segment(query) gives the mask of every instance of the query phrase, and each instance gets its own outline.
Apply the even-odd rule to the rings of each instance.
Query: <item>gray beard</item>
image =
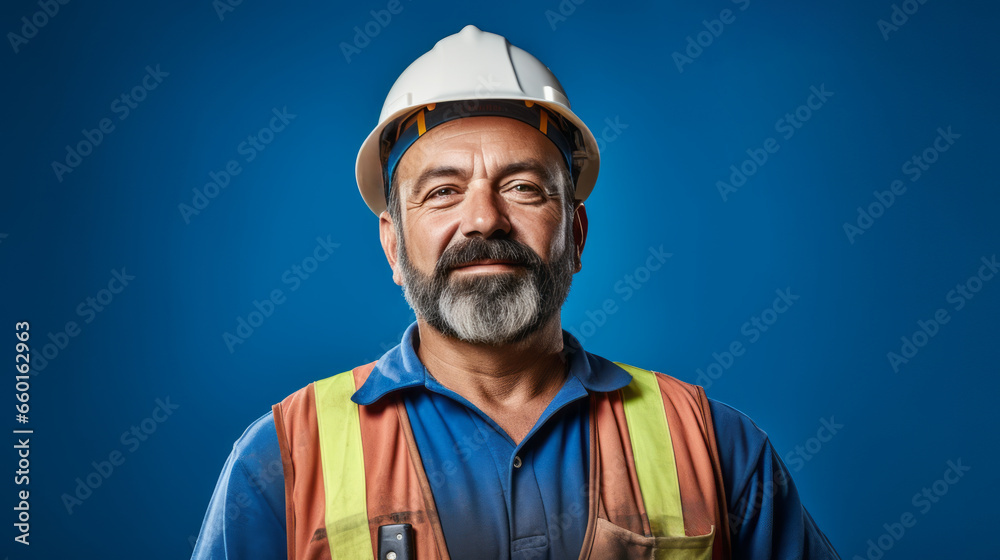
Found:
[[[531,248],[507,238],[492,239],[470,238],[447,249],[438,262],[432,274],[428,276],[415,269],[408,257],[401,231],[397,232],[398,246],[398,262],[401,268],[405,298],[416,314],[445,335],[468,342],[498,346],[521,341],[538,330],[559,312],[569,292],[575,262],[572,238],[568,235],[564,251],[546,264]],[[512,272],[477,274],[467,278],[456,277],[452,272],[453,266],[480,259],[512,260],[524,265],[522,270]]]

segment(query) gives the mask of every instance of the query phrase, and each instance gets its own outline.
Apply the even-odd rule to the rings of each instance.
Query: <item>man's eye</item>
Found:
[[[430,193],[429,197],[431,198],[445,196],[449,195],[454,193],[454,189],[447,187],[442,187],[434,190]]]
[[[520,183],[513,186],[512,189],[520,193],[534,193],[539,191],[538,187],[531,184],[525,183]]]

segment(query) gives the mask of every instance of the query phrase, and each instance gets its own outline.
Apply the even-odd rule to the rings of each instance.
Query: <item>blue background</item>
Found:
[[[559,76],[577,112],[604,141],[600,179],[588,203],[591,237],[562,318],[592,352],[708,385],[708,394],[748,413],[768,434],[790,468],[806,505],[844,558],[861,557],[907,511],[915,521],[883,558],[997,557],[987,530],[998,455],[994,438],[1000,279],[990,280],[959,310],[945,298],[1000,249],[997,221],[997,5],[929,0],[885,36],[877,23],[893,16],[893,2],[629,2],[439,3],[404,0],[387,25],[369,23],[387,1],[349,3],[245,1],[220,16],[210,0],[195,2],[69,2],[24,44],[3,46],[3,179],[0,230],[5,355],[14,361],[14,322],[30,321],[33,361],[28,425],[15,423],[13,370],[6,373],[3,426],[31,429],[30,548],[14,543],[14,434],[3,436],[2,552],[12,558],[178,558],[188,556],[219,472],[235,438],[273,403],[313,380],[374,360],[395,343],[412,317],[377,243],[377,222],[357,193],[353,172],[357,148],[375,123],[386,91],[409,62],[469,22],[502,35],[540,58]],[[244,343],[228,348],[222,337],[276,288],[286,297]],[[908,363],[893,369],[887,357],[940,308],[950,317]],[[106,117],[116,126],[72,171],[58,177],[52,166]],[[717,186],[771,137],[781,146],[725,201]],[[907,188],[862,234],[849,239],[844,228],[899,178]],[[179,209],[233,159],[242,169],[198,214],[184,217]],[[901,167],[934,143],[939,126],[961,136],[915,182]],[[250,162],[238,147],[283,108],[296,117]],[[753,343],[742,325],[771,306],[778,288],[800,297]],[[911,501],[958,460],[972,468],[925,512]],[[319,237],[340,245],[292,292],[282,275],[311,255]],[[112,104],[158,65],[167,74],[123,120]],[[777,121],[806,103],[813,87],[833,92],[788,139],[776,127]],[[98,313],[77,314],[122,268],[135,278]],[[19,34],[39,3],[19,0],[3,4],[0,30]],[[102,484],[71,510],[63,502],[89,474]],[[716,37],[702,33],[725,8],[736,18]],[[144,422],[155,430],[135,448],[121,434]],[[745,353],[701,375],[733,342],[742,342]],[[61,348],[45,348],[70,320],[81,330]],[[643,270],[651,247],[673,254],[658,271]],[[843,426],[829,441],[810,440],[830,417]],[[689,37],[706,45],[679,68],[672,55],[687,50]],[[162,424],[153,421],[156,398],[179,406]],[[93,473],[116,450],[125,459],[106,477]],[[346,57],[340,44],[357,41],[360,51]],[[626,300],[628,276],[642,280]],[[355,37],[368,24],[374,38]]]

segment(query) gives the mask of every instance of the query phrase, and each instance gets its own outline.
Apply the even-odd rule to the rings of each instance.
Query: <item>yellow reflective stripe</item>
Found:
[[[633,378],[630,384],[622,389],[624,408],[640,490],[653,535],[659,537],[685,537],[682,505],[675,459],[661,391],[653,372],[616,362],[621,367],[630,373]]]
[[[325,522],[331,555],[334,560],[345,558],[372,558],[373,552],[368,520],[365,484],[365,475],[358,406],[349,399],[355,391],[353,372],[349,371],[315,382],[314,386],[325,495]]]

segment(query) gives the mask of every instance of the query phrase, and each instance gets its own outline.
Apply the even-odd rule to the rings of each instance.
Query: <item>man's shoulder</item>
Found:
[[[316,384],[325,382],[343,375],[350,375],[353,370],[347,370],[327,377],[315,380],[301,387],[288,395],[274,406],[283,408],[293,407],[299,405],[303,402],[313,399]]]
[[[709,398],[709,402],[724,481],[730,504],[735,503],[749,480],[761,465],[769,460],[768,454],[772,453],[767,434],[748,415],[725,403]]]
[[[717,439],[721,446],[723,442],[733,451],[741,451],[740,455],[757,452],[767,440],[767,435],[748,415],[737,409],[720,401],[707,397],[703,388],[699,385],[682,380],[667,373],[653,370],[646,370],[656,375],[661,391],[681,390],[690,395],[697,398],[703,395],[705,400],[708,404]],[[624,367],[626,364],[616,362]]]
[[[696,384],[684,381],[672,375],[658,371],[654,371],[660,383],[661,388],[668,387],[680,388],[693,395],[704,395],[705,393],[704,388]]]
[[[706,406],[710,400],[701,386],[684,381],[668,373],[651,369],[647,369],[621,362],[615,360],[614,365],[621,367],[633,377],[638,374],[645,375],[652,375],[656,379],[658,388],[668,402],[672,402],[674,406],[682,406],[682,402],[687,406],[703,409],[705,414],[709,413]]]
[[[274,406],[284,409],[301,406],[305,402],[311,404],[315,397],[316,386],[344,378],[341,376],[353,376],[355,383],[359,386],[365,382],[377,362],[370,362],[313,381],[305,385],[288,395]]]
[[[721,471],[728,500],[735,500],[761,461],[763,455],[770,450],[767,434],[746,414],[732,406],[708,397],[702,387],[659,371],[639,368],[619,362],[614,362],[634,375],[636,369],[654,374],[663,395],[674,407],[685,407],[694,406],[703,410],[711,419],[712,428],[718,450]]]
[[[750,417],[741,411],[723,402],[708,397],[703,387],[695,383],[685,381],[668,373],[656,370],[640,368],[620,362],[613,362],[627,370],[636,369],[654,374],[659,383],[662,392],[670,388],[681,389],[693,395],[704,395],[709,406],[717,431],[721,426],[728,430],[734,430],[747,435],[750,439],[762,441],[767,439],[767,434],[756,425]]]
[[[287,430],[289,420],[303,418],[308,421],[315,419],[316,401],[316,386],[342,377],[361,374],[363,383],[375,361],[336,373],[310,382],[289,394],[271,407],[271,409],[258,418],[248,426],[242,435],[234,444],[233,456],[237,461],[250,457],[253,453],[266,448],[270,457],[272,450],[279,449],[279,423],[282,430]]]
[[[261,461],[262,458],[270,458],[277,447],[277,436],[275,428],[273,413],[269,410],[250,424],[236,441],[233,446],[233,455],[236,461],[244,465],[264,463],[268,460]]]
[[[727,404],[708,397],[714,426],[718,436],[724,436],[733,445],[737,445],[744,448],[756,450],[763,446],[768,439],[767,433],[763,430],[745,413]]]

